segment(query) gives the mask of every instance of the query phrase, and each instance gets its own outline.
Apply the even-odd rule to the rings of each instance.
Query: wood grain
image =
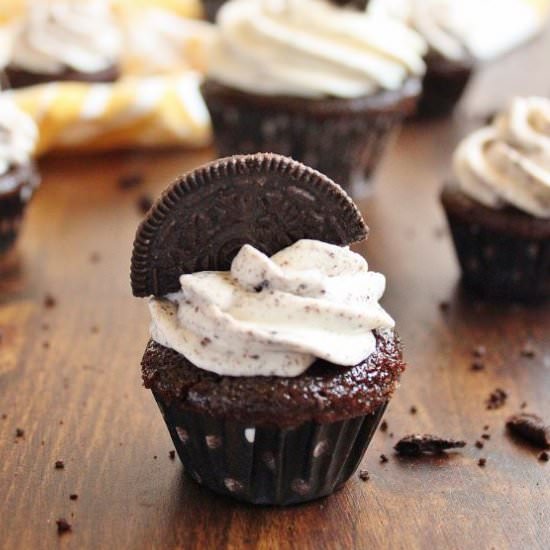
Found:
[[[0,416],[0,472],[0,549],[23,548],[259,548],[353,548],[544,549],[550,546],[550,465],[537,462],[537,451],[518,445],[504,434],[504,419],[527,401],[529,410],[550,418],[550,308],[487,304],[464,294],[457,283],[458,271],[436,192],[450,173],[449,156],[460,136],[481,123],[481,119],[515,93],[550,93],[548,57],[550,35],[545,37],[483,71],[472,85],[462,110],[449,120],[408,125],[381,169],[375,197],[360,204],[372,231],[367,245],[362,248],[373,268],[386,273],[389,283],[385,304],[397,320],[410,366],[386,416],[390,430],[377,434],[363,465],[372,475],[367,483],[354,477],[338,495],[291,509],[255,509],[217,497],[186,478],[178,461],[169,460],[170,440],[152,397],[140,385],[139,361],[146,341],[148,320],[145,305],[131,296],[128,269],[133,235],[141,215],[135,203],[143,192],[156,196],[172,177],[211,158],[211,151],[120,154],[89,158],[49,158],[41,164],[44,182],[30,209],[16,263],[3,269],[0,280]],[[467,439],[470,445],[462,452],[422,461],[397,459],[390,450],[398,437],[414,431]],[[486,411],[485,398],[498,386],[510,394],[505,408]],[[123,191],[115,184],[119,175],[144,173],[144,187]],[[488,348],[485,371],[471,372],[472,349],[481,343]],[[58,537],[54,520],[65,516],[73,525],[73,532]],[[482,451],[473,446],[487,423],[491,437]],[[525,342],[533,342],[538,352],[534,358],[521,357]],[[56,307],[46,308],[43,301],[49,293],[56,299]],[[391,457],[387,464],[378,463],[381,452]],[[486,468],[477,466],[478,457],[487,457]],[[54,469],[55,460],[64,460],[65,469]],[[16,427],[25,430],[24,438],[15,438]],[[440,301],[449,301],[449,311],[440,310]]]

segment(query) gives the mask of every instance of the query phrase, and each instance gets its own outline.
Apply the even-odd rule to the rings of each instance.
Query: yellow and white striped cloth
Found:
[[[189,70],[179,74],[142,77],[125,77],[113,84],[91,84],[72,82],[55,82],[7,92],[23,110],[30,114],[38,125],[40,136],[36,151],[37,155],[53,150],[84,150],[88,151],[143,147],[165,147],[179,145],[190,147],[200,147],[210,144],[211,136],[209,117],[199,89],[201,77],[198,73]]]

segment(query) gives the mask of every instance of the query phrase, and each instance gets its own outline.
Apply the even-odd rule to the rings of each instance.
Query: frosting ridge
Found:
[[[235,88],[260,94],[308,97],[332,96],[339,97],[358,97],[375,93],[381,89],[392,90],[399,89],[408,77],[422,75],[425,69],[422,57],[426,50],[425,42],[414,32],[398,21],[388,18],[339,8],[323,0],[229,0],[218,13],[216,31],[210,45],[208,75],[215,80]]]
[[[52,0],[43,2],[36,2],[27,12],[27,16],[21,24],[16,36],[10,63],[15,67],[36,73],[57,74],[68,68],[85,73],[91,73],[104,70],[117,63],[121,44],[121,39],[119,31],[113,20],[108,3],[101,0]]]
[[[531,215],[541,218],[550,218],[550,100],[540,97],[514,98],[507,110],[500,114],[491,125],[478,130],[463,140],[454,154],[453,167],[462,191],[475,200],[491,208],[502,208],[506,206],[513,206]]]
[[[12,167],[26,164],[29,162],[38,138],[38,131],[33,119],[18,108],[15,103],[6,97],[0,97],[0,175],[6,174]]]
[[[343,366],[353,366],[367,358],[377,348],[373,330],[393,328],[394,322],[378,303],[385,289],[385,276],[369,271],[365,259],[348,249],[313,240],[301,240],[269,258],[251,246],[246,244],[236,256],[229,272],[203,272],[181,276],[181,291],[162,298],[150,298],[149,306],[152,317],[151,334],[155,341],[180,353],[200,368],[223,375],[240,376],[296,376],[302,373],[318,358]]]

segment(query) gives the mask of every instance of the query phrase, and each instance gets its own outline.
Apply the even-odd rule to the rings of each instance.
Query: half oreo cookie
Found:
[[[234,257],[244,244],[250,244],[270,256],[301,239],[314,239],[343,246],[366,238],[368,230],[358,209],[342,188],[320,173],[289,158],[269,153],[260,153],[253,155],[233,156],[216,161],[183,175],[168,187],[150,211],[138,229],[134,243],[131,270],[132,291],[136,297],[161,296],[179,290],[179,278],[182,274],[210,270],[228,270]]]

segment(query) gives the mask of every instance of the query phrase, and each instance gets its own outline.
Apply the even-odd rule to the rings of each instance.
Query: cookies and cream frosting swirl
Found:
[[[90,73],[102,71],[117,63],[121,44],[120,33],[113,20],[109,4],[102,0],[49,0],[44,2],[33,2],[20,26],[16,36],[10,63],[13,66],[30,72],[55,75],[62,72],[68,68],[79,72]]]
[[[250,245],[243,246],[233,261],[229,272],[201,272],[180,277],[181,291],[162,298],[150,298],[149,306],[152,317],[151,334],[155,341],[182,354],[197,367],[223,375],[238,376],[296,376],[302,373],[318,358],[343,366],[354,366],[370,356],[377,348],[373,330],[393,328],[394,322],[378,303],[385,289],[385,276],[370,271],[364,258],[348,249],[314,240],[301,240],[269,258]]]
[[[550,100],[540,97],[514,98],[507,110],[500,114],[491,125],[478,130],[462,141],[454,154],[454,170],[462,191],[475,200],[490,208],[502,208],[506,206],[512,206],[538,218],[550,219]]]
[[[30,160],[36,144],[38,136],[38,131],[33,119],[18,108],[12,100],[5,97],[0,97],[0,176],[4,175],[13,167],[27,164]]]
[[[381,90],[395,90],[400,88],[408,77],[422,75],[425,69],[422,58],[426,51],[425,42],[420,36],[400,22],[383,16],[376,16],[337,7],[324,0],[229,0],[218,13],[217,22],[210,45],[208,75],[212,79],[237,89],[258,94],[315,97],[331,96],[348,98],[365,96]]]

